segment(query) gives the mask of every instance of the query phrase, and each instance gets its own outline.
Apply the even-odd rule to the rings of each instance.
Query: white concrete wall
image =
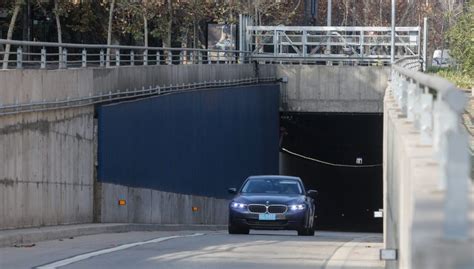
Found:
[[[312,65],[275,65],[277,78],[288,77],[288,83],[282,86],[282,110],[294,112],[339,112],[362,113],[383,113],[383,98],[388,79],[389,67],[367,66],[334,66]]]
[[[439,190],[438,185],[440,174],[439,165],[431,146],[424,146],[420,144],[420,134],[415,129],[413,124],[400,115],[400,111],[391,94],[390,88],[388,88],[384,100],[384,234],[385,248],[398,250],[398,261],[386,261],[386,268],[395,268],[418,269],[425,268],[434,269],[457,268],[474,268],[474,193],[471,188],[470,199],[470,238],[465,241],[448,241],[443,238],[444,204],[444,191]]]
[[[0,228],[11,228],[92,222],[93,165],[93,142],[92,131],[93,107],[37,113],[28,113],[0,118]]]

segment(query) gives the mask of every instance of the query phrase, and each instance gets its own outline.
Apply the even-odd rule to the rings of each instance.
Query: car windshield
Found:
[[[272,194],[303,194],[302,188],[299,182],[300,181],[288,179],[267,178],[257,179],[249,179],[243,187],[241,192],[244,193]]]

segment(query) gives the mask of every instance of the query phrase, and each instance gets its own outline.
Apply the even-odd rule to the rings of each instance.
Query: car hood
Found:
[[[236,202],[248,204],[266,204],[268,200],[268,204],[283,204],[287,205],[301,203],[305,201],[305,195],[279,195],[257,194],[241,194],[236,196],[233,200]]]

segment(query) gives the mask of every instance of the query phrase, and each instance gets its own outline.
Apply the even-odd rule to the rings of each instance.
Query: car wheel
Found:
[[[228,228],[228,233],[231,234],[249,234],[249,229],[236,227],[231,225],[229,225]]]
[[[310,229],[304,228],[297,231],[298,232],[298,236],[308,236],[308,232],[309,234],[308,230]]]
[[[313,226],[309,228],[303,228],[298,230],[297,233],[298,231],[298,236],[314,236],[315,233],[314,226]]]

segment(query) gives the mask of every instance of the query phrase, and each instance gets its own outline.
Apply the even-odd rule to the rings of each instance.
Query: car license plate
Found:
[[[276,214],[266,213],[262,214],[259,214],[259,220],[276,220]]]

